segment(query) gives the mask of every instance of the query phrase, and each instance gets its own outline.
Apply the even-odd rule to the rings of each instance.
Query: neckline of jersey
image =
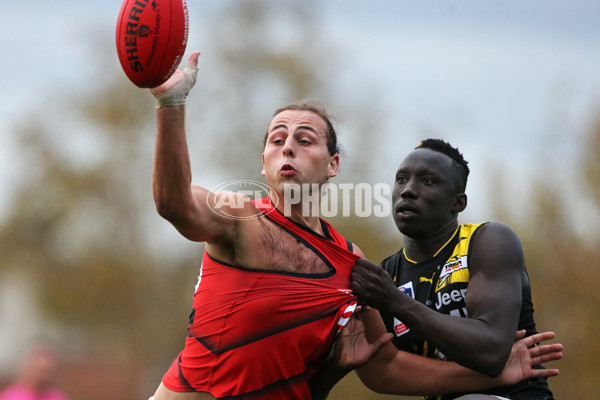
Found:
[[[460,227],[460,226],[461,225],[457,226],[455,230],[448,240],[437,250],[431,258],[435,258],[451,241],[454,237],[458,231]],[[419,263],[419,262],[413,260],[408,257],[406,253],[405,247],[404,246],[402,250],[404,256],[407,261],[415,265]]]

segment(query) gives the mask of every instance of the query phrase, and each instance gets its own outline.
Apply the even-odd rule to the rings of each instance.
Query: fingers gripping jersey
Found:
[[[309,383],[316,370],[329,354],[336,334],[345,324],[356,306],[356,298],[350,292],[350,271],[358,257],[348,250],[348,242],[325,221],[321,222],[331,238],[323,237],[287,219],[274,208],[267,199],[255,201],[266,217],[317,253],[332,267],[330,272],[319,274],[302,274],[247,269],[219,262],[205,252],[198,286],[194,296],[194,305],[184,349],[163,378],[163,384],[170,389],[179,392],[206,391],[218,398],[238,399],[310,399]]]

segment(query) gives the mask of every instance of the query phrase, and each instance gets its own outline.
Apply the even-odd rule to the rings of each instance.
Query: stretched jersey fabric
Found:
[[[403,249],[382,261],[381,265],[392,277],[399,289],[429,307],[444,314],[464,317],[468,317],[465,301],[465,297],[470,279],[470,271],[469,266],[471,249],[479,228],[483,224],[461,224],[452,238],[433,258],[416,264],[406,259]],[[446,361],[446,356],[432,346],[422,337],[391,315],[381,312],[387,330],[395,334],[393,341],[398,349]],[[482,393],[522,400],[553,400],[552,394],[548,387],[546,377],[520,382],[512,387],[495,388]],[[518,329],[525,329],[527,337],[537,332],[533,316],[534,311],[531,297],[531,289],[529,281],[524,270],[525,277],[522,289],[522,303]],[[424,397],[424,399],[449,400],[459,396],[459,394]]]
[[[205,391],[220,399],[310,399],[309,383],[316,370],[329,354],[336,334],[346,323],[356,306],[356,298],[350,291],[350,271],[358,257],[351,252],[351,245],[326,222],[321,220],[328,237],[324,237],[288,219],[276,210],[267,198],[254,201],[268,220],[280,226],[283,230],[304,244],[331,267],[330,272],[315,274],[291,273],[243,268],[218,261],[205,252],[198,284],[196,288],[185,347],[163,378],[163,384],[169,389],[180,392]]]

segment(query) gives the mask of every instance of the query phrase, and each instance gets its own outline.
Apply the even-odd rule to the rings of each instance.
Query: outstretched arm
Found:
[[[554,338],[554,333],[542,333],[514,341],[509,359],[502,373],[496,378],[491,378],[485,375],[463,367],[453,362],[442,362],[398,350],[390,343],[385,344],[365,366],[357,370],[358,375],[365,385],[376,392],[403,395],[434,395],[442,393],[471,392],[499,386],[508,386],[529,378],[554,376],[558,374],[558,369],[533,369],[532,366],[562,358],[562,345],[555,344],[531,347],[540,342]],[[378,312],[372,308],[365,312],[366,335],[370,342],[386,331]],[[520,331],[518,338],[524,336],[524,331]]]
[[[389,341],[393,334],[387,333],[377,311],[366,307],[357,310],[348,324],[336,339],[333,355],[317,373],[311,384],[312,399],[325,399],[333,386],[354,368],[363,383],[375,392],[402,395],[433,395],[437,394],[476,391],[493,387],[512,385],[525,379],[555,376],[560,372],[556,369],[533,369],[534,366],[562,358],[562,344],[554,344],[537,346],[540,342],[553,339],[555,335],[550,331],[523,338],[525,331],[518,332],[505,368],[500,376],[493,378],[463,367],[453,362],[442,362],[397,350]]]
[[[157,113],[157,132],[154,159],[153,178],[153,192],[156,208],[160,215],[171,222],[184,236],[194,239],[189,228],[190,222],[196,220],[195,214],[202,211],[201,196],[196,197],[193,193],[191,169],[185,129],[185,102],[187,95],[194,85],[198,71],[197,67],[199,54],[195,51],[190,57],[184,71],[178,70],[162,85],[150,90],[156,99]]]
[[[223,210],[228,216],[246,212],[254,213],[253,204],[240,193],[213,193],[203,187],[192,185],[192,178],[185,126],[185,99],[197,80],[199,52],[193,52],[190,56],[186,67],[182,70],[178,70],[162,85],[150,90],[156,99],[157,113],[157,130],[153,174],[153,193],[156,207],[159,214],[173,224],[176,229],[185,237],[195,241],[207,241],[211,246],[215,240],[226,241],[234,236],[235,221],[214,211],[218,209],[217,205],[223,204]],[[222,196],[230,196],[229,201],[222,201]],[[234,204],[243,206],[224,210]]]

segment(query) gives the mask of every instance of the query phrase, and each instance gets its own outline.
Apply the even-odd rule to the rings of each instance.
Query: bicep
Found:
[[[517,235],[507,225],[496,223],[491,223],[481,228],[472,249],[469,264],[471,275],[466,297],[466,306],[470,318],[478,319],[487,323],[493,331],[502,332],[506,335],[511,343],[517,326],[522,296],[522,279],[524,267],[524,258],[521,243]]]
[[[252,216],[256,216],[261,212],[248,196],[233,192],[212,192],[200,186],[191,185],[191,203],[186,212],[170,221],[181,234],[190,240],[201,242],[226,242],[234,239],[236,225],[239,221],[248,219]]]

